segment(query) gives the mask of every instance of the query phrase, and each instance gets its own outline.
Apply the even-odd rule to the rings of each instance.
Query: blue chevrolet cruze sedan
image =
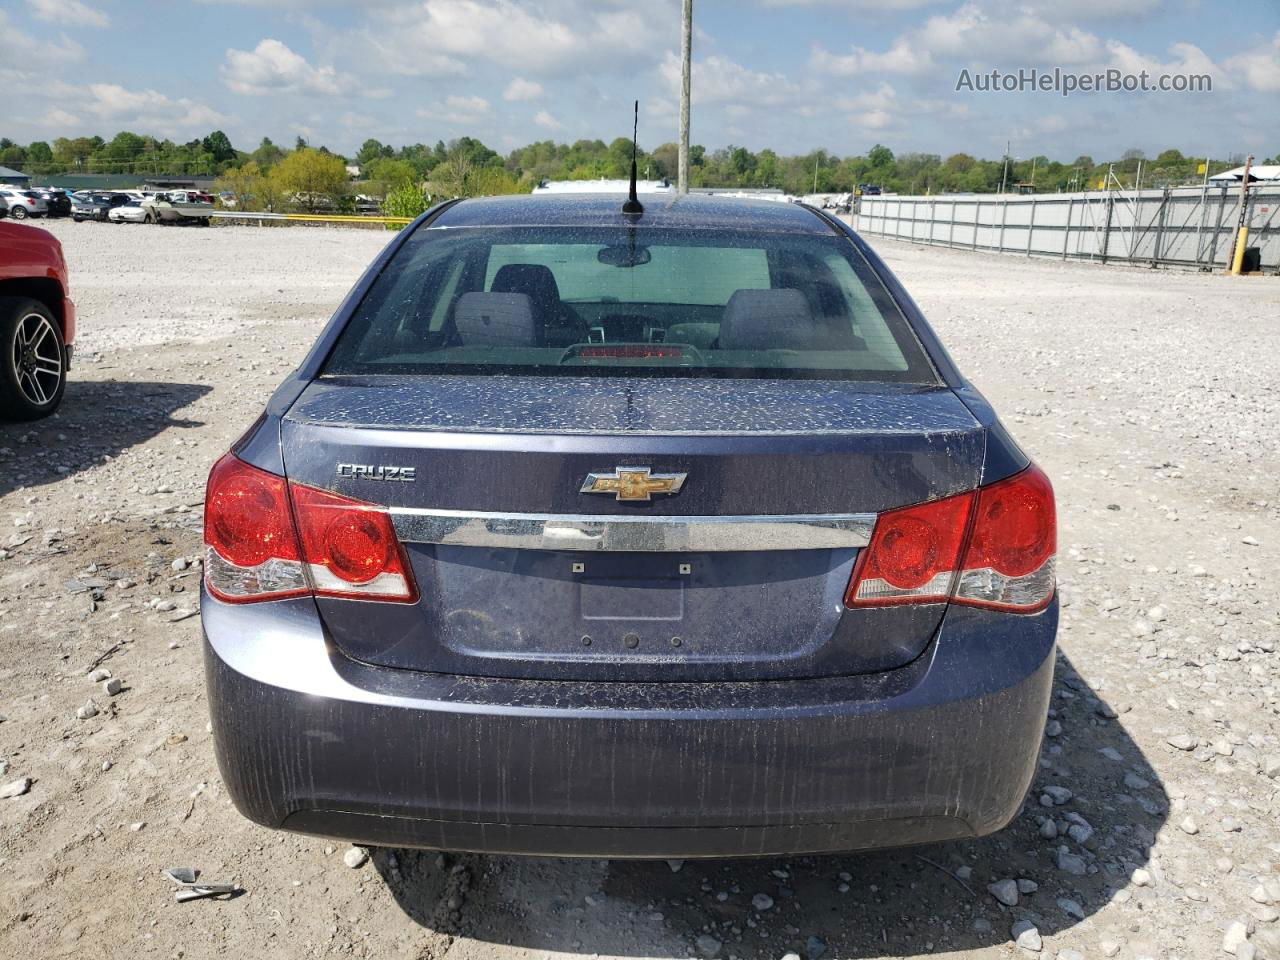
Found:
[[[203,617],[208,688],[219,766],[237,808],[261,825],[375,844],[522,854],[679,858],[857,850],[970,837],[1000,830],[1018,812],[1035,770],[1051,686],[1056,628],[1054,496],[1048,479],[1013,442],[984,398],[958,371],[903,288],[869,247],[843,223],[802,205],[699,196],[649,196],[639,212],[618,196],[560,196],[461,200],[433,208],[389,244],[348,296],[300,367],[278,388],[261,417],[211,470],[206,500]]]

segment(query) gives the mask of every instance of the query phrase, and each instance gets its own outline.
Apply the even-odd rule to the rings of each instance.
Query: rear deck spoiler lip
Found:
[[[658,552],[689,553],[863,548],[868,544],[877,519],[874,513],[844,514],[692,516],[646,516],[501,513],[405,508],[389,509],[398,536],[403,542],[475,547],[596,552]]]

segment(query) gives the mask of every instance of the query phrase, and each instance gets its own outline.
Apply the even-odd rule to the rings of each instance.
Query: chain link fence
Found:
[[[861,233],[956,248],[1103,262],[1198,267],[1205,270],[1226,267],[1236,234],[1240,207],[1239,187],[1207,187],[1042,195],[863,196],[851,222]],[[1261,269],[1266,272],[1280,271],[1280,186],[1255,186],[1250,189],[1245,223],[1250,227],[1247,247],[1259,247]]]

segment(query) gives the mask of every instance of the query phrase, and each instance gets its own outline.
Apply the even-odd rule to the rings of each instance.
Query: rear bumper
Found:
[[[986,834],[1001,828],[1017,813],[1035,770],[1052,679],[1057,604],[1031,618],[953,607],[930,650],[906,668],[862,677],[761,682],[665,684],[516,681],[452,677],[373,667],[351,661],[327,646],[311,600],[232,606],[203,598],[207,682],[219,765],[231,796],[242,814],[263,825],[371,843],[507,853],[608,857],[750,856],[890,847]]]

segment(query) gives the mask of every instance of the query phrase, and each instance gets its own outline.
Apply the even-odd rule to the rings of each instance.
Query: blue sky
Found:
[[[642,100],[641,141],[649,147],[676,137],[679,0],[367,0],[361,3],[301,0],[0,0],[0,134],[18,141],[130,130],[185,140],[221,127],[238,147],[251,149],[264,134],[287,144],[297,135],[350,154],[369,136],[395,144],[475,135],[501,152],[536,139],[611,138],[628,133],[630,100]],[[1280,153],[1280,4],[1275,0],[749,0],[739,3],[696,0],[693,141],[714,148],[732,143],[796,154],[820,146],[846,155],[882,142],[896,150],[1000,156],[1008,139],[1016,156],[1111,157],[1132,146],[1151,152],[1171,146],[1190,154]],[[960,72],[1056,68],[1081,73],[1106,71],[1207,74],[1214,89],[1197,93],[986,93],[955,90]]]

